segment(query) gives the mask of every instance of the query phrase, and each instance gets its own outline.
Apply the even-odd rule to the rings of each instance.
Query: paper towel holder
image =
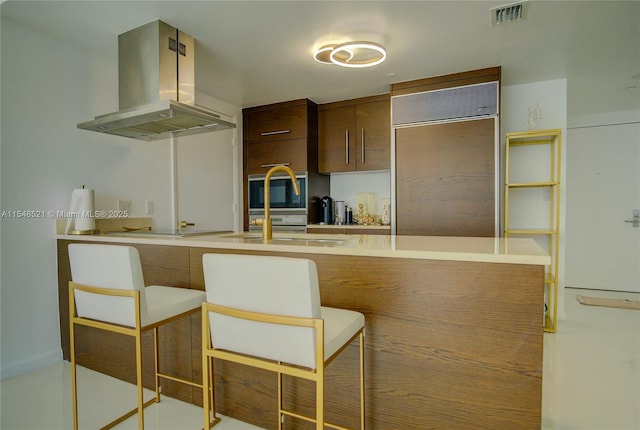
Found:
[[[73,235],[93,235],[98,234],[101,232],[94,228],[86,229],[79,229],[69,230],[70,223],[73,222],[76,228],[76,224],[77,214],[76,217],[68,219],[66,230],[66,234]],[[94,219],[94,220],[90,225],[95,228],[94,200],[93,190],[87,190],[89,192],[90,200],[88,208],[86,208],[85,207],[85,211],[88,209],[89,213],[89,217]],[[69,213],[71,214],[78,211],[81,208],[75,207],[75,193],[81,190],[74,190],[72,197]],[[85,191],[85,185],[82,185],[82,191]]]

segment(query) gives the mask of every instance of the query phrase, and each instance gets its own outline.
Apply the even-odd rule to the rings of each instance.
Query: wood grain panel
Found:
[[[367,429],[495,429],[500,428],[539,429],[541,424],[543,266],[539,266],[303,254],[317,263],[323,305],[356,310],[366,314],[365,354]],[[270,373],[228,363],[216,362],[216,406],[220,412],[265,428],[275,428],[275,376]],[[327,368],[327,418],[342,425],[357,427],[357,347],[354,343]],[[165,349],[164,362],[178,366],[177,371],[199,380],[201,371],[199,314],[179,322],[162,336]],[[81,359],[99,370],[128,380],[132,366],[132,345],[108,335],[85,333],[79,341]],[[250,253],[241,251],[175,247],[180,257],[187,251],[191,288],[204,289],[202,255],[207,252]],[[286,380],[285,400],[300,412],[310,412],[314,403],[311,384]],[[58,241],[61,291],[66,289],[68,263],[65,259],[67,241]],[[202,402],[200,390],[192,389],[192,393],[169,394],[197,404]],[[249,252],[260,255],[300,256],[292,253]],[[61,298],[61,316],[68,303]],[[298,422],[287,428],[308,428]],[[151,343],[145,338],[145,354]]]
[[[243,109],[243,174],[244,230],[249,230],[248,199],[248,174],[266,174],[270,167],[261,167],[262,164],[287,163],[295,171],[306,171],[308,176],[309,210],[309,222],[316,222],[319,214],[317,196],[323,196],[329,193],[329,178],[318,174],[318,106],[308,98]],[[287,133],[262,136],[262,132],[277,131],[279,130],[291,130]]]
[[[307,109],[305,100],[300,100],[293,106],[280,107],[279,105],[273,105],[271,109],[247,109],[244,117],[248,124],[248,134],[244,139],[251,143],[267,142],[277,140],[300,139],[306,138],[307,132]]]
[[[456,236],[495,236],[495,119],[488,119],[443,123],[396,129],[396,166],[397,234],[409,235]]]
[[[391,121],[390,114],[390,99],[381,101],[365,103],[361,103],[356,106],[356,169],[360,171],[367,170],[379,170],[390,169],[390,125]],[[362,154],[363,149],[364,145],[364,158]]]
[[[285,164],[293,170],[297,172],[307,170],[307,150],[306,139],[294,139],[292,140],[286,140],[249,144],[248,150],[251,155],[248,161],[248,174],[266,174],[273,164]]]
[[[324,227],[320,228],[308,227],[307,229],[307,233],[314,234],[350,234],[354,235],[358,234],[375,235],[390,235],[390,230],[384,229],[370,229],[360,228],[356,229],[347,227],[336,226],[331,228]]]
[[[346,228],[337,226],[336,227],[330,228],[322,227],[324,228],[318,228],[308,227],[307,229],[307,233],[314,234],[345,234],[347,233]]]
[[[189,288],[189,279],[188,264],[189,254],[186,250],[175,247],[167,246],[145,245],[134,245],[138,250],[143,270],[143,276],[146,285],[159,285],[186,288]]]
[[[492,67],[488,68],[456,73],[397,83],[391,85],[391,95],[393,96],[449,88],[487,82],[497,81],[501,81],[501,67]]]
[[[387,93],[382,94],[352,99],[344,100],[322,104],[318,106],[320,112],[326,109],[332,109],[336,107],[351,106],[363,103],[367,103],[383,101],[390,101],[390,95],[391,94]]]
[[[325,173],[390,169],[390,98],[388,94],[375,96],[342,101],[321,105],[319,109],[319,171]]]
[[[505,428],[540,429],[541,412],[543,267],[534,266],[321,255],[306,255],[317,263],[323,305],[358,310],[366,315],[367,428],[391,429],[460,428],[486,429]],[[357,406],[348,402],[354,395],[339,391],[342,385],[337,388],[328,386],[326,390],[334,390],[326,410],[340,410],[338,415],[350,426],[357,415]],[[205,252],[221,252],[217,250],[191,249],[192,282],[202,282],[201,256]],[[294,393],[303,411],[312,399],[310,388],[298,385]],[[270,393],[255,392],[251,401],[256,409],[269,410]],[[337,363],[335,383],[354,376]],[[242,414],[237,417],[257,424],[267,419]],[[246,385],[253,379],[252,370],[236,379]],[[220,411],[231,415],[242,412],[234,408]],[[297,256],[293,254],[268,253],[274,255]]]
[[[319,111],[319,132],[318,155],[318,169],[322,173],[354,171],[356,169],[355,150],[355,140],[357,139],[355,125],[355,105],[347,105],[335,107],[331,109],[323,109]]]

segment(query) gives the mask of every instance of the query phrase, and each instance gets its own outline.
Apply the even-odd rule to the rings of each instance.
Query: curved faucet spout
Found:
[[[265,208],[263,224],[263,240],[268,240],[272,239],[272,222],[270,216],[270,181],[273,174],[277,172],[285,172],[290,176],[293,183],[295,194],[299,196],[300,191],[298,182],[294,172],[288,167],[283,165],[279,165],[271,168],[266,174],[264,182],[264,210]]]

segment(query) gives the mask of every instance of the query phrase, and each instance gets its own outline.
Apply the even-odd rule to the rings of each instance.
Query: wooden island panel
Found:
[[[366,416],[368,429],[495,429],[502,428],[539,429],[541,425],[542,369],[542,315],[544,266],[533,265],[335,255],[136,244],[141,254],[144,274],[155,283],[203,289],[202,255],[207,252],[260,254],[310,258],[317,263],[323,305],[357,310],[365,315]],[[267,429],[276,428],[275,374],[233,364],[216,362],[216,404],[219,412]],[[357,427],[357,342],[328,366],[326,378],[326,415],[328,420],[344,426]],[[201,379],[200,315],[195,315],[160,335],[168,356],[163,358],[165,365],[181,374],[191,374],[194,381]],[[133,364],[127,364],[124,357],[133,355],[133,346],[100,334],[92,337],[88,332],[77,339],[85,345],[80,356],[82,365],[133,382]],[[63,349],[68,360],[68,334],[67,283],[70,278],[66,248],[69,241],[58,240],[61,329]],[[313,407],[312,384],[285,380],[285,401],[300,412],[311,412]],[[203,404],[199,389],[168,387],[165,393],[198,405]],[[150,359],[151,342],[146,342],[144,354]],[[305,424],[295,422],[295,429],[311,428]],[[146,368],[152,368],[152,362],[145,362]]]
[[[541,315],[543,267],[523,265],[304,254],[317,263],[323,305],[358,310],[366,315],[365,345],[367,429],[400,429],[455,428],[491,429],[502,428],[539,429],[541,424],[542,344]],[[269,428],[273,428],[267,417],[273,414],[270,404],[274,390],[264,390],[265,378],[257,376],[255,384],[262,388],[252,393],[252,414],[246,414],[231,401],[233,385],[253,386],[253,371],[246,368],[245,373],[217,382],[218,398],[224,397],[230,409],[221,408],[220,412]],[[344,425],[357,427],[357,404],[350,402],[358,393],[349,393],[341,383],[356,373],[349,361],[355,360],[354,354],[347,354],[344,362],[334,361],[327,370],[334,370],[327,382],[327,413],[330,420],[337,409]],[[201,261],[203,253],[221,250],[191,248],[191,278],[193,288],[204,286]],[[264,421],[257,417],[258,409],[267,414]],[[269,252],[268,255],[301,256],[294,254]],[[313,395],[307,389],[298,396]]]

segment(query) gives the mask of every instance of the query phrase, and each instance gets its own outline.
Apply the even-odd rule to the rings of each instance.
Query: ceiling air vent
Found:
[[[491,26],[514,21],[526,18],[526,1],[527,0],[523,1],[506,5],[490,9],[491,19]]]

